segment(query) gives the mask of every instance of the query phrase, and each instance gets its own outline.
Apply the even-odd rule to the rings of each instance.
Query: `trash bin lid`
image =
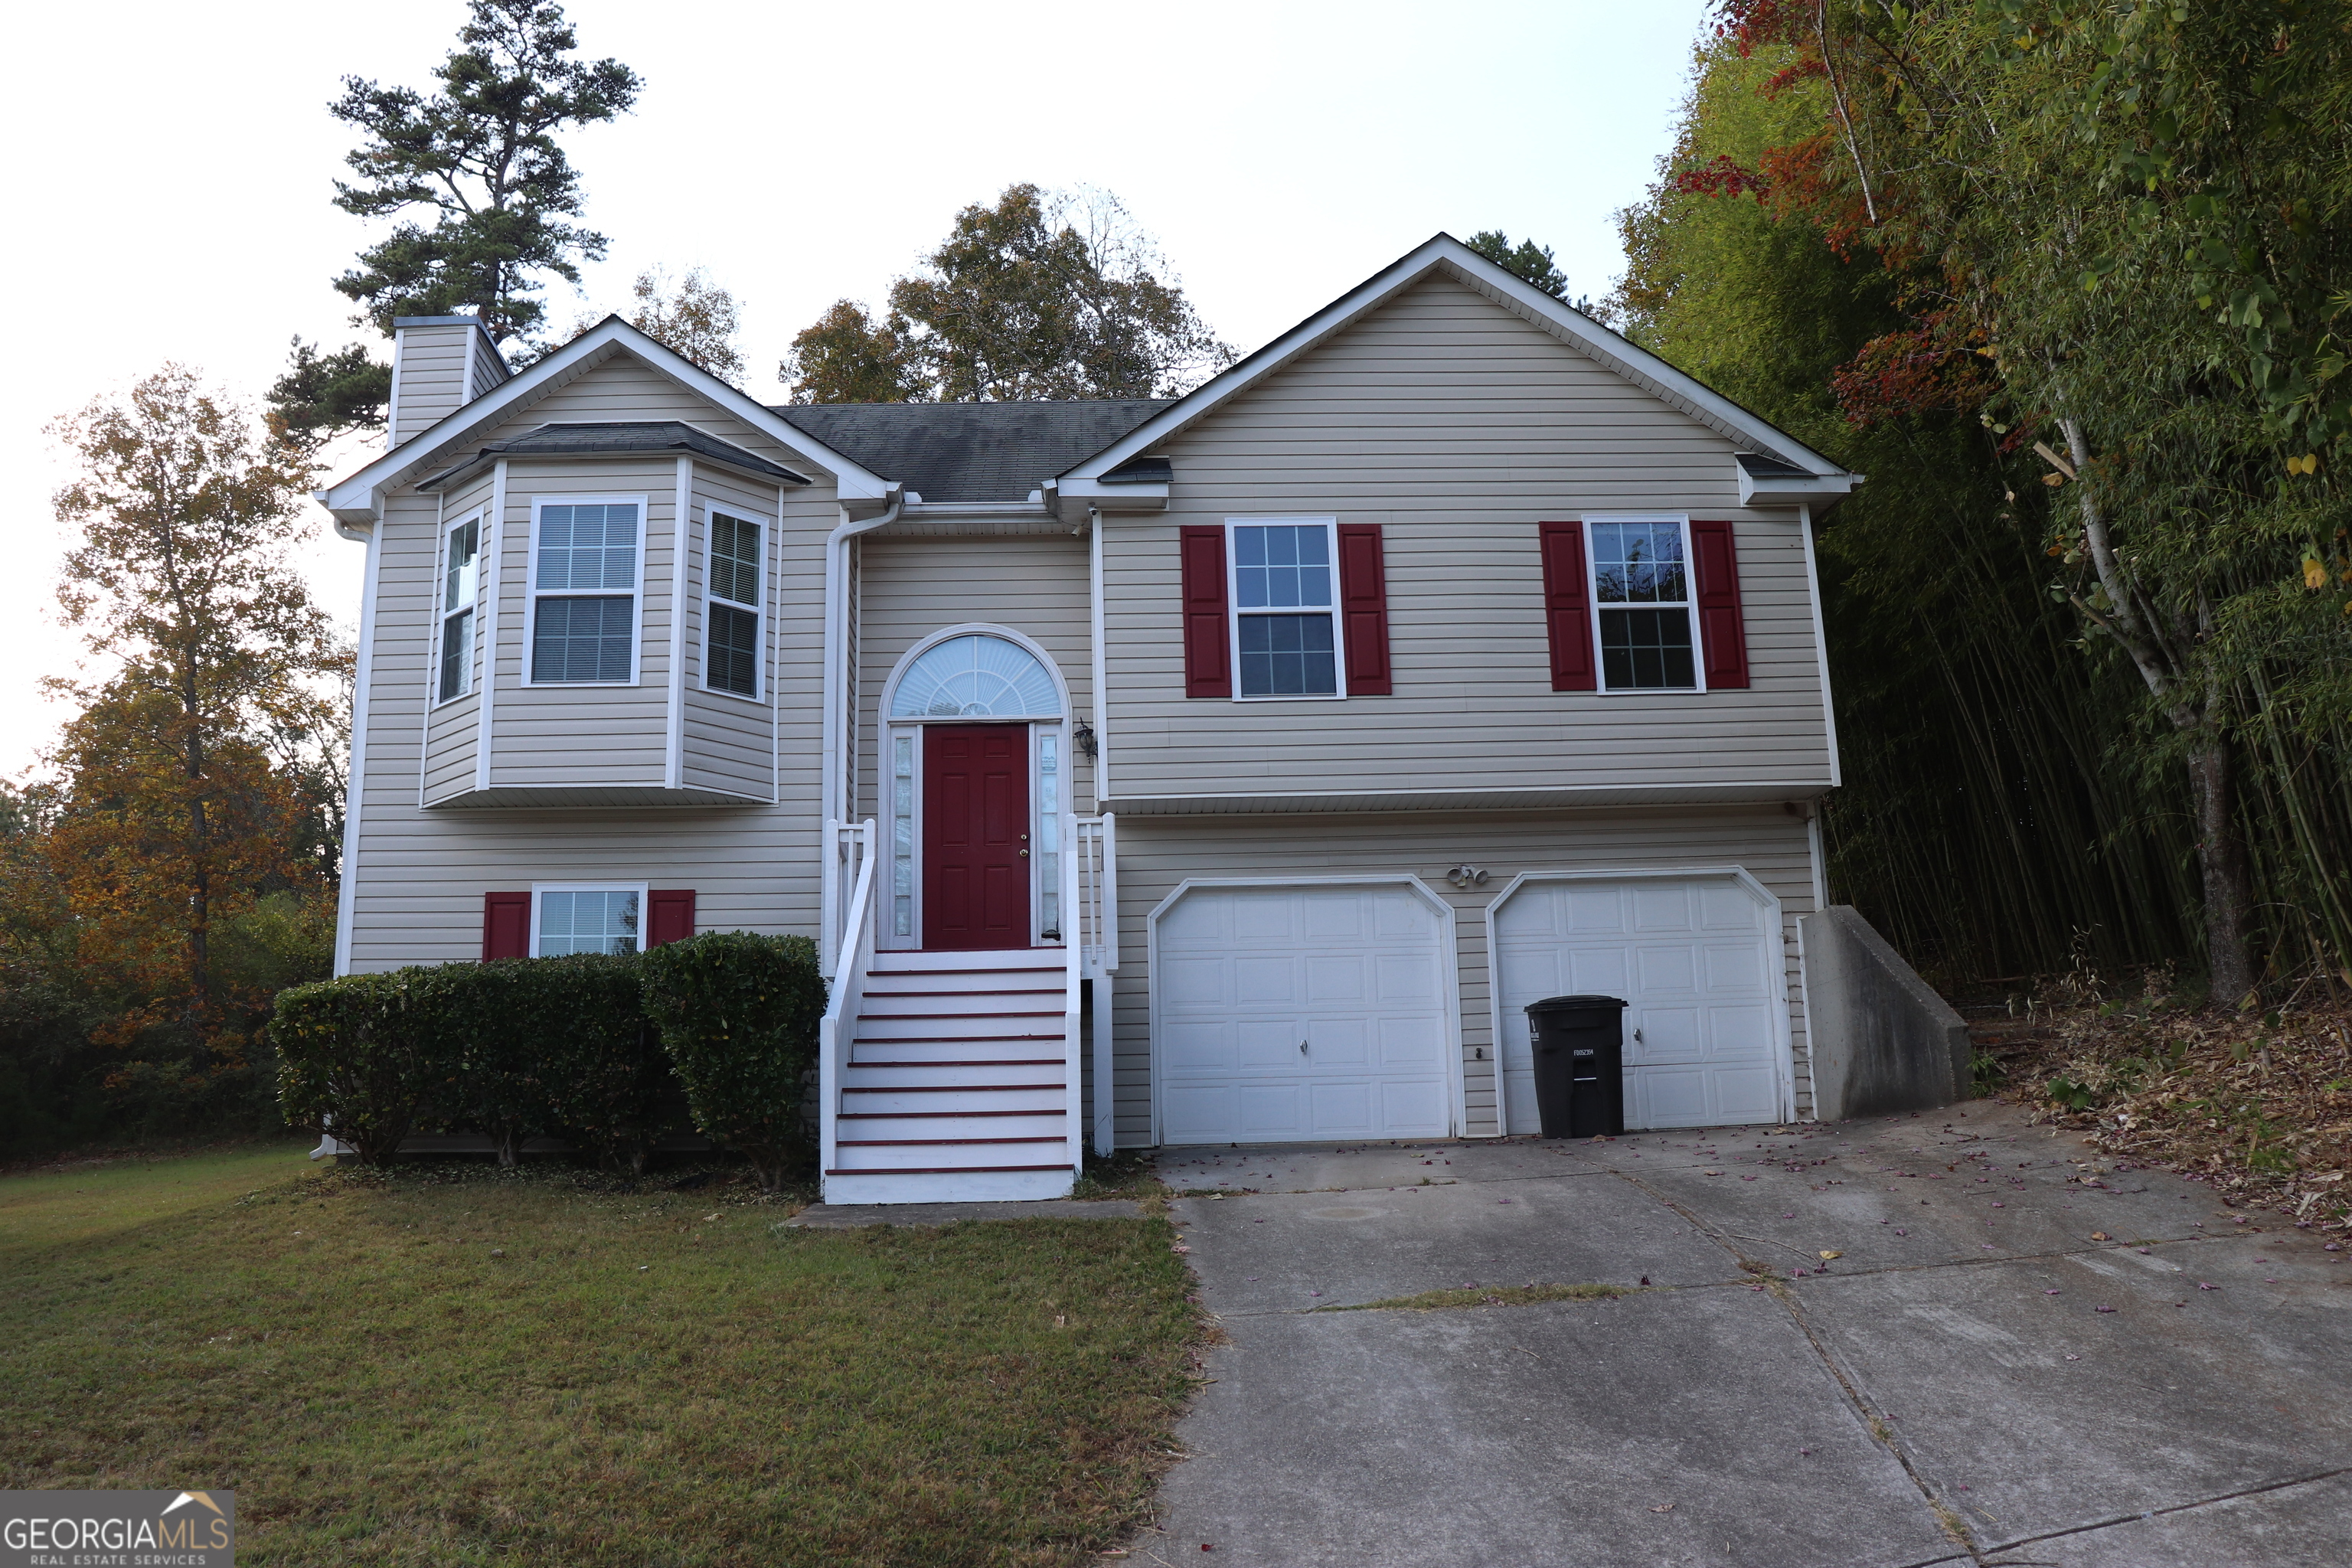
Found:
[[[1539,1010],[1606,1007],[1625,1008],[1630,1005],[1625,999],[1612,996],[1593,994],[1575,994],[1551,997],[1527,1005],[1526,1010],[1531,1013]]]

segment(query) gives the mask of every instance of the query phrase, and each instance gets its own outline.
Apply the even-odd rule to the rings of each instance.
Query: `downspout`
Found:
[[[332,526],[339,536],[365,547],[360,625],[355,661],[351,742],[347,762],[345,821],[340,873],[333,973],[340,975],[351,973],[364,782],[380,553],[378,535],[382,521],[356,528],[335,518]]]
[[[850,807],[852,784],[846,771],[854,763],[854,738],[845,707],[849,685],[847,618],[850,540],[897,521],[904,509],[904,485],[893,484],[887,489],[888,503],[884,512],[865,521],[852,520],[845,504],[841,507],[842,520],[826,541],[822,734],[821,823],[828,826],[844,820]],[[822,973],[830,977],[835,971],[840,921],[839,902],[850,890],[839,886],[837,846],[829,839],[821,844],[820,961]]]

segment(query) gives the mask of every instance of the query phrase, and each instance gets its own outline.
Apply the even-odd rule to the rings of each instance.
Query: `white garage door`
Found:
[[[1596,994],[1626,998],[1626,1119],[1629,1129],[1776,1122],[1780,1117],[1779,935],[1766,906],[1736,879],[1716,878],[1529,881],[1504,901],[1496,917],[1508,1131],[1539,1131],[1526,1005],[1557,994]]]
[[[1444,981],[1436,912],[1412,891],[1394,887],[1304,887],[1192,889],[1159,917],[1153,987],[1161,1135],[1170,1143],[1311,1141],[1445,1136],[1451,1130]]]

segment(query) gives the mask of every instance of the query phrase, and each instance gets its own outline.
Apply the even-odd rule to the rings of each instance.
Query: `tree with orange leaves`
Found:
[[[243,410],[204,389],[189,371],[168,366],[113,402],[97,401],[54,429],[80,462],[81,474],[55,498],[58,518],[79,538],[66,560],[58,600],[103,674],[48,681],[51,690],[81,705],[48,759],[60,778],[37,858],[69,935],[66,960],[85,989],[116,999],[93,1042],[168,1055],[191,1079],[244,1066],[244,1052],[268,999],[247,965],[221,952],[218,934],[272,892],[318,897],[331,882],[331,864],[317,853],[320,776],[341,729],[341,675],[348,658],[288,557],[309,526],[303,515],[311,472],[303,458],[259,436]]]

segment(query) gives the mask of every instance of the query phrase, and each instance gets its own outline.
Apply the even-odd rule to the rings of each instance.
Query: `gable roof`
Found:
[[[1482,257],[1451,236],[1442,232],[1346,295],[1061,475],[1063,493],[1086,492],[1110,475],[1432,275],[1446,276],[1510,310],[1730,441],[1736,448],[1762,455],[1799,477],[1782,481],[1793,492],[1798,484],[1841,495],[1861,479],[1637,345]]]
[[[774,414],[877,473],[898,480],[925,502],[1023,501],[1050,479],[1169,406],[1172,400],[1102,400],[1043,402],[835,404],[778,405]]]
[[[634,357],[727,415],[756,430],[831,475],[843,501],[884,500],[891,489],[890,481],[828,446],[617,317],[610,315],[601,322],[343,479],[314,494],[340,523],[369,523],[380,516],[386,492],[415,479],[449,455],[449,449],[517,417],[539,399],[623,353]]]
[[[428,490],[457,483],[500,456],[567,456],[617,457],[667,453],[693,454],[780,483],[808,485],[808,478],[679,421],[644,422],[551,423],[510,440],[488,445],[460,465],[416,482],[415,489]]]

